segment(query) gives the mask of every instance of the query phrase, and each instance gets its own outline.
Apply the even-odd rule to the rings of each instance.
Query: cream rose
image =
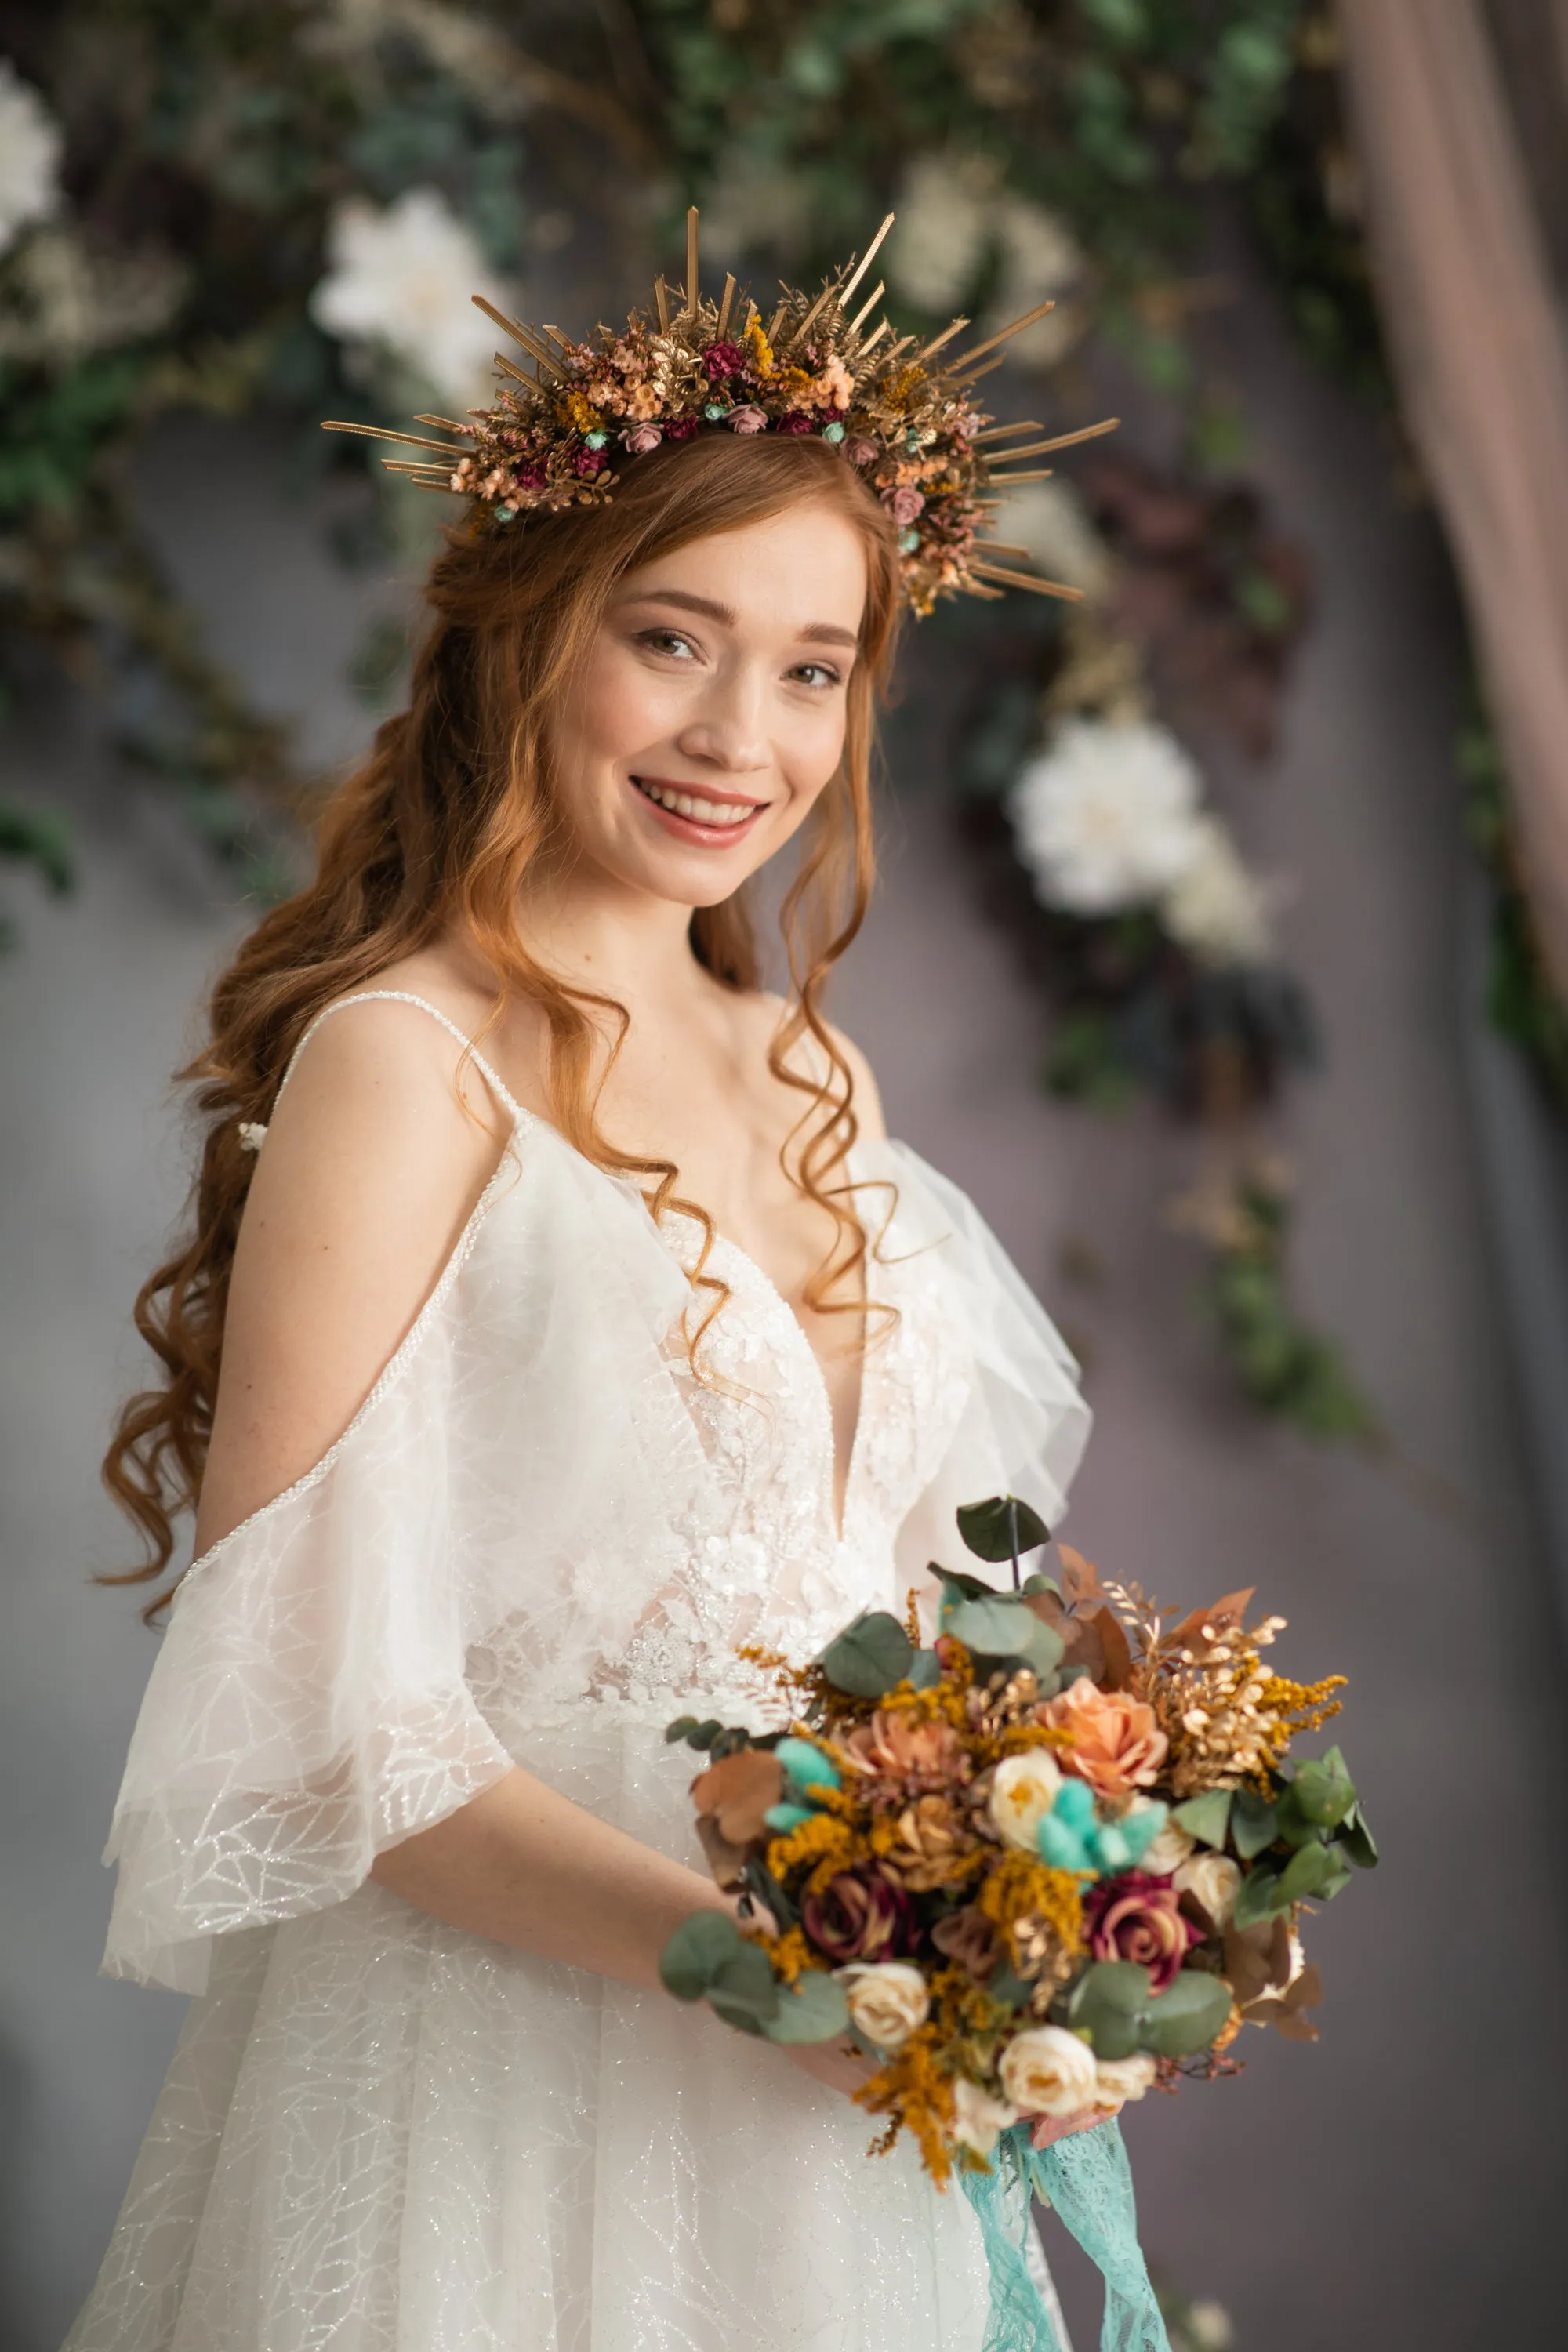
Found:
[[[1176,1869],[1173,1883],[1178,1894],[1190,1895],[1216,1930],[1229,1926],[1241,1884],[1240,1866],[1228,1856],[1209,1851],[1192,1856]]]
[[[1061,2028],[1048,2025],[1024,2031],[1003,2052],[999,2070],[1004,2094],[1022,2113],[1062,2116],[1089,2109],[1096,2102],[1097,2065],[1093,2052],[1084,2041]]]
[[[954,2138],[985,2157],[991,2154],[1000,2133],[1018,2119],[1016,2109],[993,2096],[966,2077],[959,2076],[954,2084],[955,2113],[953,2129]]]
[[[995,1769],[987,1808],[992,1824],[1004,1842],[1033,1853],[1037,1852],[1037,1830],[1041,1820],[1051,1811],[1061,1784],[1061,1773],[1048,1748],[1037,1748],[1005,1759]]]
[[[1173,1874],[1194,1852],[1196,1841],[1173,1820],[1168,1820],[1143,1852],[1140,1866],[1150,1874],[1164,1876]]]
[[[924,1978],[918,1967],[903,1962],[853,1963],[835,1972],[845,1987],[850,2021],[865,2037],[881,2050],[898,2049],[926,2020],[931,2003]]]
[[[1121,2060],[1098,2062],[1095,2091],[1090,2104],[1104,2113],[1114,2114],[1123,2103],[1142,2098],[1154,2082],[1157,2070],[1153,2057],[1142,2052]]]

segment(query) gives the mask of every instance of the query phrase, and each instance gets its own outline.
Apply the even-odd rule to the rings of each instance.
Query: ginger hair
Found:
[[[493,1021],[513,994],[536,1002],[547,1018],[547,1093],[553,1124],[584,1157],[642,1182],[654,1215],[679,1209],[697,1217],[704,1237],[692,1281],[710,1300],[689,1341],[694,1353],[726,1290],[705,1268],[714,1227],[700,1205],[679,1197],[675,1165],[616,1150],[597,1127],[595,1064],[607,1017],[618,1042],[631,1016],[615,1001],[568,986],[529,953],[514,915],[528,867],[559,838],[560,815],[547,753],[548,730],[622,575],[684,545],[815,500],[842,512],[861,533],[868,573],[858,658],[848,683],[844,757],[804,829],[800,862],[780,912],[790,979],[789,1009],[769,1055],[774,1075],[806,1097],[784,1150],[791,1179],[832,1217],[835,1235],[805,1293],[822,1311],[862,1312],[867,1242],[842,1171],[858,1133],[852,1072],[820,1009],[827,975],[861,927],[875,874],[869,782],[876,700],[890,660],[898,614],[897,550],[886,511],[837,451],[805,436],[744,440],[716,433],[634,461],[606,505],[534,516],[503,532],[451,530],[431,571],[406,708],[380,727],[367,758],[331,796],[321,822],[315,879],[265,915],[212,992],[208,1044],[184,1071],[203,1130],[187,1231],[139,1291],[133,1318],[163,1377],[125,1402],[102,1468],[106,1486],[145,1538],[143,1564],[96,1580],[118,1585],[160,1580],[174,1554],[176,1517],[195,1508],[213,1425],[230,1275],[252,1165],[238,1129],[268,1118],[285,1068],[311,1022],[336,999],[370,985],[391,965],[455,931],[497,976]],[[724,985],[742,992],[759,985],[762,962],[745,891],[693,913],[690,934],[697,958]],[[804,1036],[815,1041],[822,1076],[803,1076],[788,1058]],[[141,1612],[149,1623],[168,1605],[173,1584]]]

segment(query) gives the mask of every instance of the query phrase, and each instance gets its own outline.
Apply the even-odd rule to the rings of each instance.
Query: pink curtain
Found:
[[[1380,303],[1408,425],[1446,521],[1509,774],[1542,950],[1559,990],[1568,995],[1568,369],[1548,260],[1479,0],[1337,0],[1345,67]]]

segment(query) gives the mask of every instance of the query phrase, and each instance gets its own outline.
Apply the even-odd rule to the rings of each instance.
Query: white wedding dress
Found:
[[[657,1227],[633,1184],[603,1173],[471,1057],[513,1122],[511,1142],[425,1307],[345,1434],[306,1475],[208,1551],[180,1586],[137,1724],[106,1855],[120,1870],[103,1971],[188,1990],[195,1998],[102,2266],[66,2352],[980,2352],[987,2300],[976,2225],[962,2194],[931,2189],[909,2147],[869,2159],[867,2116],[711,2015],[437,1924],[367,1877],[375,1853],[444,1817],[518,1763],[641,1840],[700,1868],[688,1791],[695,1759],[662,1732],[680,1710],[762,1720],[737,1643],[765,1642],[804,1660],[862,1607],[900,1609],[933,1556],[958,1564],[955,1505],[1011,1488],[1054,1518],[1088,1430],[1070,1356],[969,1202],[901,1146],[859,1147],[852,1169],[862,1221],[880,1234],[870,1289],[899,1318],[868,1350],[841,1530],[834,1526],[831,1412],[803,1327],[757,1265],[722,1239],[710,1262],[731,1288],[692,1378],[680,1333],[694,1226]]]

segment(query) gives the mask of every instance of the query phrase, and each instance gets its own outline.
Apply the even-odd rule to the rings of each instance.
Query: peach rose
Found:
[[[1071,1735],[1072,1746],[1058,1752],[1062,1768],[1087,1781],[1100,1795],[1116,1799],[1153,1784],[1168,1749],[1167,1737],[1158,1729],[1152,1707],[1121,1692],[1101,1692],[1087,1676],[1079,1678],[1043,1709],[1043,1721]]]
[[[930,1776],[944,1786],[958,1776],[965,1761],[965,1751],[955,1731],[945,1722],[917,1722],[897,1712],[878,1708],[867,1723],[858,1726],[843,1742],[847,1755],[867,1772],[895,1777]]]

